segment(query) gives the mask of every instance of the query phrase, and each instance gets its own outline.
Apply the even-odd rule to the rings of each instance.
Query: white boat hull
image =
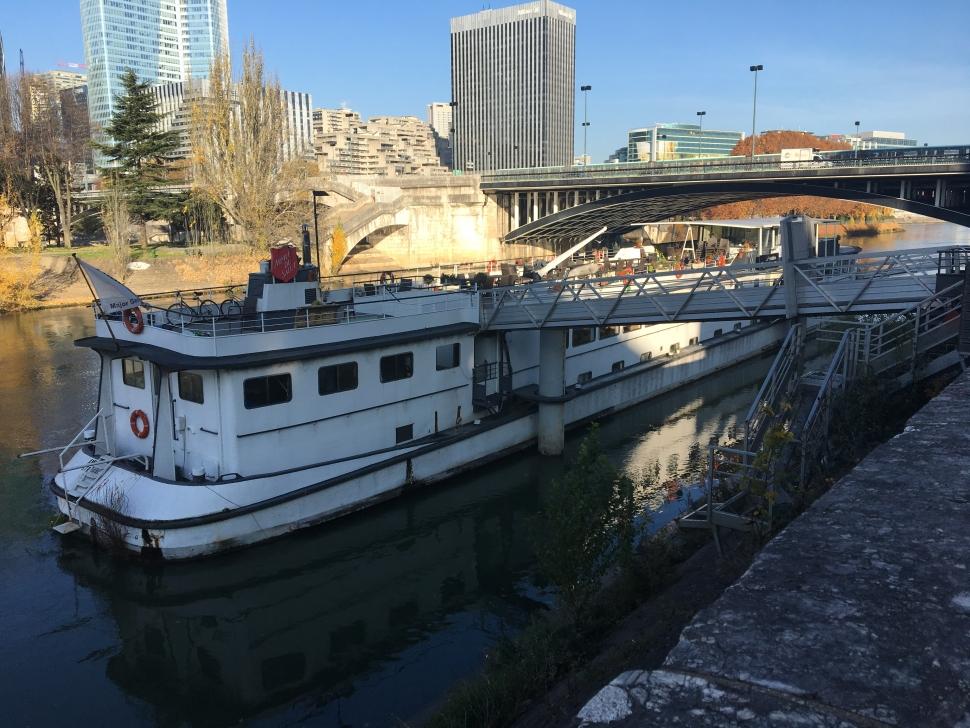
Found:
[[[185,559],[217,553],[273,538],[356,511],[395,496],[412,487],[437,482],[533,444],[537,434],[537,415],[533,411],[514,417],[501,415],[463,426],[424,443],[400,449],[245,480],[204,483],[178,483],[156,479],[115,463],[86,494],[77,490],[84,466],[93,456],[81,450],[54,480],[53,488],[60,511],[80,524],[82,533],[130,551],[167,559]],[[631,367],[590,384],[565,401],[565,422],[570,427],[636,404],[763,353],[778,344],[787,329],[784,323],[752,327],[684,349],[676,355]],[[172,489],[181,489],[175,498]]]

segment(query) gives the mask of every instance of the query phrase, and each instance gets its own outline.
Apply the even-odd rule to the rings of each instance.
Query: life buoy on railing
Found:
[[[676,270],[675,277],[680,280],[683,274],[684,266],[683,262],[678,262],[676,266]]]
[[[717,266],[719,267],[723,267],[725,266],[727,261],[726,256],[723,252],[718,256],[717,261]]]
[[[393,272],[389,271],[383,271],[380,276],[380,284],[383,285],[393,284],[395,277]]]
[[[135,409],[131,414],[130,419],[130,426],[134,435],[140,439],[144,439],[148,437],[150,430],[150,426],[148,418],[145,412],[139,409]]]
[[[144,328],[144,320],[142,312],[139,307],[124,309],[122,312],[122,318],[125,328],[131,333],[136,335],[141,333]]]
[[[494,272],[498,268],[498,264],[496,260],[492,258],[487,264],[486,268],[486,272],[490,274]]]

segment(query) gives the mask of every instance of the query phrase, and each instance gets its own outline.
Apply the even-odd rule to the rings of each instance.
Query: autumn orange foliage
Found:
[[[833,218],[863,220],[871,220],[883,218],[889,214],[889,209],[860,203],[819,197],[799,196],[793,197],[768,198],[731,203],[708,208],[699,212],[700,219],[733,219],[792,214],[803,214],[818,218]],[[756,154],[778,154],[782,149],[809,148],[821,151],[846,150],[851,148],[849,144],[824,139],[806,132],[781,130],[766,132],[758,135],[755,145]],[[736,156],[750,155],[751,149],[751,137],[747,137],[736,144],[731,153]]]

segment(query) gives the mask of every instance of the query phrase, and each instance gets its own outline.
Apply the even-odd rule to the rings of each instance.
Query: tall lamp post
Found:
[[[583,163],[585,167],[587,163],[587,132],[590,125],[588,118],[588,92],[592,90],[592,85],[581,85],[580,89],[584,94],[584,120],[582,125],[583,127],[584,142],[583,149]]]
[[[703,118],[706,114],[706,111],[697,111],[696,114],[698,118],[699,122],[699,127],[698,152],[698,156],[702,156],[700,152],[700,148],[702,143],[703,127]]]
[[[760,65],[750,65],[749,70],[754,73],[754,91],[753,104],[752,127],[751,152],[751,162],[754,162],[755,145],[756,115],[757,93],[757,86],[758,72],[764,70],[764,66],[759,64]]]
[[[458,102],[454,100],[448,103],[452,110],[451,131],[452,159],[452,166],[453,174],[457,168],[458,170],[458,153],[456,139],[457,141],[457,121],[456,116],[457,112]]]

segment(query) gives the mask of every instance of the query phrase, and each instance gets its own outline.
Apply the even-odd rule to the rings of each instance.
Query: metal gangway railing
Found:
[[[637,323],[645,324],[693,321],[839,315],[903,310],[933,294],[941,247],[897,251],[889,251],[806,259],[791,262],[735,263],[729,266],[696,268],[668,271],[645,271],[602,278],[552,280],[495,289],[482,295],[481,323],[484,329],[502,330],[596,326]]]
[[[796,324],[791,327],[746,415],[743,425],[743,442],[745,451],[754,452],[759,448],[766,429],[779,412],[784,402],[791,399],[798,385],[799,365],[804,339],[804,325]]]
[[[803,348],[800,330],[792,327],[745,418],[743,447],[732,448],[711,443],[705,489],[707,497],[705,504],[681,519],[682,526],[711,529],[719,548],[718,527],[742,530],[770,527],[773,505],[782,492],[778,485],[777,462],[798,454],[798,488],[803,489],[829,456],[831,427],[837,402],[844,391],[862,376],[884,377],[895,388],[963,362],[957,349],[965,284],[961,281],[930,295],[901,312],[877,318],[827,321],[815,331],[816,340],[836,344],[827,368],[819,380],[809,406],[796,409],[807,413],[781,424],[781,404],[793,400],[800,381],[798,359]],[[787,428],[781,442],[790,442],[795,449],[783,454],[777,442],[771,444],[775,452],[767,453],[764,446],[766,431],[775,423]],[[757,492],[762,512],[745,510],[753,486]]]

